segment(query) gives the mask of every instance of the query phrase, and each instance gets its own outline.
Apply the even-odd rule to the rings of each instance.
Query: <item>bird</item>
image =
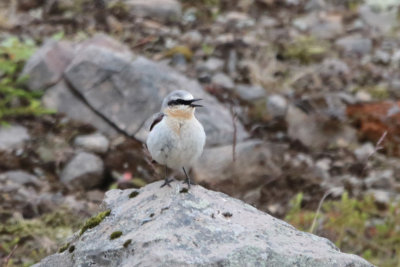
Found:
[[[188,189],[190,189],[191,184],[195,184],[191,180],[186,170],[195,163],[195,161],[199,158],[203,151],[206,140],[206,135],[202,125],[195,116],[195,108],[204,106],[196,103],[202,99],[195,99],[192,94],[184,90],[175,90],[168,94],[164,99],[162,103],[161,111],[155,116],[150,128],[150,132],[147,138],[146,143],[147,148],[153,160],[159,164],[165,166],[165,173],[164,182],[160,187],[169,186],[172,179],[168,179],[167,173],[168,168],[176,170],[182,168],[186,178],[184,182],[187,183]]]

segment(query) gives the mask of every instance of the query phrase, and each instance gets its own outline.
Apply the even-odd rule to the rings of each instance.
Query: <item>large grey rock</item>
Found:
[[[249,140],[238,144],[235,149],[235,161],[233,161],[233,154],[232,145],[229,145],[206,149],[198,161],[193,167],[193,171],[196,182],[201,183],[210,187],[241,198],[242,194],[266,182],[273,177],[277,177],[282,173],[277,164],[279,159],[274,156],[279,157],[280,153],[276,153],[273,146],[259,140]]]
[[[60,176],[61,180],[68,188],[73,189],[89,189],[101,184],[103,180],[104,165],[102,160],[97,156],[93,154],[85,152],[80,152],[71,159],[64,168]]]
[[[162,100],[171,91],[181,89],[191,92],[195,97],[202,98],[205,107],[197,110],[199,120],[203,123],[207,136],[208,145],[223,144],[230,143],[233,139],[233,130],[232,119],[229,111],[213,97],[202,89],[198,82],[187,78],[170,68],[142,57],[138,57],[132,61],[123,54],[119,54],[110,49],[91,45],[84,48],[79,52],[65,72],[66,79],[91,108],[120,130],[143,141],[148,131],[147,119],[160,110]],[[237,122],[237,137],[240,141],[247,136],[242,125]]]
[[[30,139],[30,136],[26,128],[22,126],[18,125],[13,125],[9,126],[0,126],[0,151],[3,150],[10,150],[14,149],[19,148],[23,145],[24,142]]]
[[[58,112],[66,114],[69,118],[80,121],[85,122],[96,127],[99,131],[106,133],[111,136],[115,136],[117,132],[112,125],[111,125],[99,115],[94,111],[76,94],[73,91],[63,79],[60,82],[53,86],[48,89],[42,98],[42,102],[45,107],[51,109],[55,110]]]
[[[111,136],[114,136],[117,132],[114,126],[102,117],[86,103],[82,99],[70,86],[63,78],[56,84],[48,89],[42,99],[44,106],[48,108],[53,109],[61,113],[65,113],[68,117],[85,122],[94,126],[102,132],[106,133]],[[80,56],[80,51],[84,50],[91,47],[95,47],[100,51],[105,50],[110,52],[117,58],[123,58],[128,61],[132,60],[133,55],[128,48],[105,34],[98,34],[93,37],[81,43],[75,45],[74,52],[73,54],[69,53],[67,55],[71,57],[71,61],[76,55]],[[113,62],[108,58],[103,61],[106,66],[112,68]],[[32,73],[32,79],[40,79],[42,74]],[[85,70],[85,72],[90,72],[93,68],[89,65]],[[61,72],[63,73],[67,67],[67,65],[63,65],[64,67]],[[35,55],[32,57],[40,57],[40,52],[39,55]],[[60,54],[63,50],[57,50]],[[84,79],[80,82],[86,82]],[[97,56],[92,54],[95,58]]]
[[[27,85],[30,90],[43,90],[53,85],[60,80],[65,69],[71,61],[74,55],[74,49],[72,43],[65,41],[57,42],[53,40],[50,40],[43,45],[28,61],[24,67],[22,75],[28,75],[28,81]]]
[[[200,186],[193,186],[189,193],[180,193],[181,183],[172,182],[172,188],[166,187],[160,189],[161,181],[137,190],[139,194],[133,198],[128,197],[135,190],[112,190],[107,192],[103,205],[105,209],[110,209],[111,213],[97,226],[84,232],[80,237],[78,232],[69,240],[70,248],[61,253],[57,253],[46,258],[34,266],[39,267],[61,266],[65,267],[80,266],[236,266],[262,266],[279,267],[292,266],[317,267],[342,266],[365,267],[374,265],[355,255],[341,253],[337,247],[327,239],[297,230],[290,225],[227,195],[207,190]],[[116,239],[110,240],[111,234],[119,230],[123,234]]]

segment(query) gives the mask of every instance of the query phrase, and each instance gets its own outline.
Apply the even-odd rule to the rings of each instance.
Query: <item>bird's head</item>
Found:
[[[162,111],[166,114],[173,117],[190,118],[193,116],[196,107],[201,107],[203,106],[195,103],[202,99],[195,99],[189,92],[182,90],[176,90],[167,95],[164,100],[162,106]]]

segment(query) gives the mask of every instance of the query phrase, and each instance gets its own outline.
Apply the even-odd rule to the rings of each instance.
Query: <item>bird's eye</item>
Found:
[[[177,101],[178,100],[171,100],[168,102],[168,106],[173,106],[178,104]]]
[[[178,99],[174,100],[170,100],[168,103],[169,106],[180,105],[189,105],[190,103],[190,101],[185,100],[181,99]]]

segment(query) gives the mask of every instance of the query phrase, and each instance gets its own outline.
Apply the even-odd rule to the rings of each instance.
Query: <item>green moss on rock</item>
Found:
[[[117,231],[113,232],[110,236],[110,240],[116,239],[120,237],[122,235],[122,231]]]
[[[129,198],[133,198],[137,196],[138,194],[139,196],[139,192],[135,191],[134,191],[129,194]]]
[[[65,251],[69,248],[70,244],[71,243],[68,243],[64,245],[59,249],[59,251],[57,252],[61,253]]]
[[[123,245],[124,248],[126,248],[131,244],[132,240],[130,239],[129,239],[125,241]]]
[[[105,217],[109,216],[111,212],[111,210],[107,210],[105,211],[100,213],[93,217],[92,217],[86,221],[80,232],[80,236],[81,235],[87,230],[95,227],[103,221]]]

